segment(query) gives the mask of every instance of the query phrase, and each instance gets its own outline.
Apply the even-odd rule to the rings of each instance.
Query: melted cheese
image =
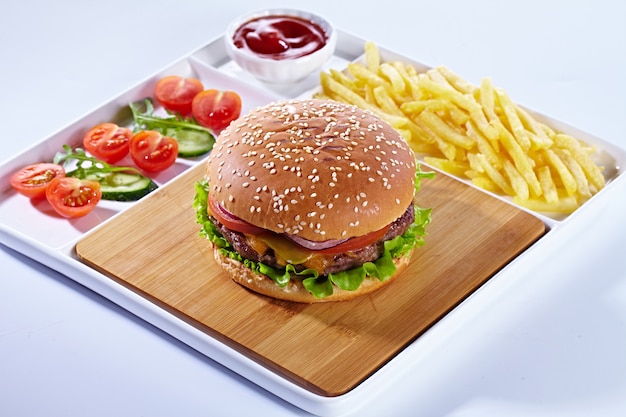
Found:
[[[254,249],[261,254],[265,253],[268,247],[273,250],[278,262],[281,264],[285,264],[289,263],[294,264],[302,264],[312,257],[314,253],[304,248],[298,246],[294,244],[287,239],[277,234],[271,233],[263,233],[255,236],[248,235],[248,240],[253,249]]]
[[[315,269],[321,274],[334,261],[334,255],[324,254],[309,250],[295,244],[288,239],[280,235],[272,233],[263,233],[256,235],[246,235],[249,244],[258,254],[264,254],[269,249],[273,249],[277,264],[284,266],[289,263],[295,265],[301,265],[306,268]]]

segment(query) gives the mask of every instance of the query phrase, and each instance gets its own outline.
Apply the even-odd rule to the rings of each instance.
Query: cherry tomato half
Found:
[[[216,202],[212,195],[210,193],[208,201],[208,206],[210,214],[220,223],[229,229],[243,233],[250,234],[257,234],[266,231],[262,228],[251,224],[233,215]]]
[[[198,79],[192,78],[186,78],[173,75],[164,77],[157,81],[154,90],[154,96],[159,103],[169,111],[179,113],[184,116],[190,115],[192,111],[192,101],[197,94],[204,90],[204,86]]]
[[[93,155],[94,157],[110,164],[116,163],[127,155],[129,151],[129,142],[132,136],[132,132],[129,128],[120,127],[113,123],[103,123],[94,127],[86,133],[83,139],[83,145],[86,151]]]
[[[217,135],[234,120],[238,118],[240,114],[242,105],[240,96],[236,92],[230,91],[222,91],[214,89],[209,89],[201,92],[196,95],[192,103],[192,113],[198,123],[210,129]]]
[[[130,142],[130,155],[134,162],[141,170],[149,172],[159,172],[164,170],[173,165],[177,157],[178,151],[178,142],[174,138],[163,135],[159,132],[151,130],[144,130],[136,133],[132,138]]]
[[[81,217],[91,212],[101,199],[102,196],[99,182],[94,181],[84,180],[73,177],[57,177],[51,181],[45,193],[48,201],[56,212],[63,217],[70,218]]]
[[[36,163],[25,167],[12,174],[10,178],[10,184],[17,192],[30,198],[44,198],[46,189],[51,181],[55,178],[65,176],[65,169],[60,165],[49,163]]]

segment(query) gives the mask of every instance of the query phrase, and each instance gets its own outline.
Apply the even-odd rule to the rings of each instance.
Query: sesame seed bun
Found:
[[[227,211],[252,224],[274,232],[294,235],[315,242],[361,236],[384,227],[402,215],[413,200],[416,164],[413,152],[396,130],[373,114],[350,105],[327,100],[308,99],[277,102],[255,109],[230,124],[219,136],[208,160],[206,173],[212,195]]]
[[[214,245],[214,256],[216,261],[229,275],[235,282],[257,293],[273,298],[282,300],[309,304],[314,303],[326,302],[347,301],[375,291],[387,285],[397,277],[410,262],[411,252],[393,260],[397,270],[394,275],[383,281],[367,276],[358,289],[351,291],[345,290],[333,285],[333,294],[323,298],[317,298],[305,289],[301,280],[292,279],[287,286],[283,288],[275,284],[272,279],[264,275],[256,273],[242,263],[220,253],[219,249]]]

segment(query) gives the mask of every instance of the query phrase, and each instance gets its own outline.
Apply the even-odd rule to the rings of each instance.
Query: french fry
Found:
[[[550,149],[545,149],[543,153],[545,159],[554,169],[558,174],[560,178],[565,190],[568,195],[575,195],[577,189],[577,185],[576,181],[574,177],[565,164],[554,151]]]
[[[538,122],[526,111],[519,106],[516,105],[517,116],[524,126],[531,140],[531,146],[537,149],[546,149],[552,146],[553,142],[547,135],[544,129],[542,129]]]
[[[533,196],[538,197],[542,195],[542,191],[541,186],[533,169],[533,163],[529,160],[519,144],[510,132],[508,132],[501,124],[501,134],[500,136],[503,146],[508,152],[515,166],[528,184]]]
[[[605,185],[605,181],[600,169],[597,165],[595,165],[589,156],[582,148],[579,142],[571,136],[563,134],[557,134],[555,137],[555,143],[558,147],[565,148],[569,151],[571,155],[582,168],[591,184],[598,190],[602,189]]]
[[[475,153],[468,153],[467,156],[468,162],[471,170],[476,173],[481,174],[485,173],[485,170],[482,164],[477,155],[479,154]]]
[[[504,171],[509,179],[512,188],[514,192],[514,195],[521,199],[526,200],[530,197],[530,194],[528,184],[524,178],[515,167],[509,160],[504,160],[503,167]]]
[[[470,167],[468,163],[459,161],[453,161],[448,159],[435,157],[427,156],[423,158],[424,162],[445,172],[447,172],[460,177],[464,176],[466,171],[468,171]]]
[[[491,78],[485,77],[481,80],[480,89],[480,102],[482,106],[484,112],[486,116],[489,120],[499,120],[495,110],[495,91]]]
[[[459,91],[464,94],[472,94],[475,89],[471,84],[444,66],[440,66],[435,69],[445,77],[445,78],[453,87]]]
[[[435,112],[440,112],[445,111],[449,104],[445,100],[440,98],[424,100],[417,100],[405,102],[401,104],[400,108],[402,112],[408,115],[408,116],[417,115],[425,110],[429,110]]]
[[[431,95],[443,97],[458,106],[464,109],[470,113],[480,111],[479,105],[472,99],[447,85],[448,86],[440,84],[427,77],[422,77],[419,81],[420,88],[424,88]]]
[[[368,41],[364,45],[366,65],[367,69],[373,73],[377,73],[380,65],[380,54],[378,49],[375,43]]]
[[[449,118],[452,124],[456,126],[462,126],[466,124],[470,119],[470,115],[463,110],[455,106],[449,106],[447,110]]]
[[[512,133],[518,143],[524,152],[529,151],[531,144],[525,129],[517,114],[516,107],[506,92],[496,88],[496,96],[502,107],[503,111]]]
[[[393,99],[387,92],[384,86],[378,86],[373,88],[373,97],[375,101],[384,112],[400,116],[404,115],[402,111]]]
[[[404,120],[395,119],[391,117],[374,105],[368,102],[356,92],[347,87],[335,80],[326,73],[321,73],[321,84],[326,92],[326,90],[338,96],[340,102],[342,101],[353,104],[364,109],[369,110],[383,118],[395,127],[404,127],[406,124]]]
[[[569,214],[576,210],[579,205],[575,197],[571,196],[561,197],[556,203],[549,203],[542,199],[528,199],[524,200],[518,197],[513,197],[513,201],[514,203],[533,211],[540,212],[549,212]]]
[[[478,176],[471,178],[471,182],[476,186],[485,190],[490,191],[494,193],[498,193],[500,190],[498,186],[489,178],[485,176]]]
[[[414,71],[409,71],[405,65],[400,62],[396,61],[391,63],[391,64],[398,72],[405,82],[406,87],[407,91],[407,95],[415,99],[416,95],[419,95],[419,90],[417,86],[416,79],[413,75],[415,74]],[[409,67],[412,69],[414,67]]]
[[[543,191],[543,195],[547,203],[552,204],[558,202],[558,194],[548,166],[542,166],[537,169],[538,177],[540,183]]]
[[[341,84],[342,84],[352,91],[356,91],[358,88],[354,80],[350,78],[344,73],[335,69],[331,69],[330,72],[331,77],[335,80]]]
[[[384,86],[389,85],[387,81],[376,73],[371,71],[365,67],[359,64],[355,63],[348,63],[348,69],[349,73],[357,79],[362,81],[369,85],[373,86],[377,86],[381,85]]]
[[[514,192],[508,181],[505,178],[500,171],[494,168],[486,159],[485,155],[481,154],[477,154],[476,157],[483,167],[484,171],[494,184],[496,184],[501,191],[508,195],[514,195]]]
[[[401,97],[406,94],[406,84],[400,73],[398,71],[394,66],[388,63],[381,63],[379,69],[380,67],[380,73],[389,81],[391,85],[391,89],[397,97]]]
[[[416,153],[425,155],[429,155],[440,154],[440,151],[435,142],[431,143],[427,143],[419,140],[419,136],[416,136],[415,132],[409,131],[411,135],[411,140],[408,141],[411,147]]]
[[[564,150],[560,149],[554,149],[554,153],[561,159],[568,170],[572,175],[576,183],[577,192],[583,199],[587,199],[591,196],[591,192],[589,187],[589,183],[583,170],[576,160],[568,153]]]
[[[476,100],[473,95],[468,92],[469,84],[463,81],[457,76],[445,67],[439,67],[434,70],[427,72],[433,83],[426,80],[422,81],[431,92],[438,92],[449,99],[459,107],[465,110],[469,113],[475,124],[491,141],[497,139],[497,132],[489,123],[486,118],[481,106]]]
[[[502,168],[502,160],[498,153],[492,146],[490,142],[485,138],[482,135],[474,126],[471,122],[466,122],[466,130],[469,137],[475,142],[480,153],[484,154],[490,164],[494,166],[498,170]]]
[[[455,160],[457,157],[457,147],[453,144],[448,142],[436,135],[434,137],[436,144],[442,155],[444,155],[447,159],[451,160]]]
[[[449,125],[433,112],[425,111],[418,116],[433,132],[453,145],[469,150],[473,147],[474,143],[470,138],[461,134]]]

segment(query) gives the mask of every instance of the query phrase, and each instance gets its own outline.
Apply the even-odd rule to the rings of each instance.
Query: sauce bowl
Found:
[[[243,15],[234,20],[228,25],[224,38],[227,53],[240,67],[262,81],[274,84],[289,84],[301,80],[322,67],[327,60],[333,55],[337,40],[337,34],[332,24],[323,17],[306,11],[291,9],[270,9]],[[287,27],[284,31],[276,30],[276,25],[262,23],[251,29],[245,29],[260,32],[253,34],[257,44],[246,43],[240,36],[242,27],[251,23],[255,23],[257,19],[263,20],[272,18],[295,19],[295,21],[312,30],[319,29],[323,32],[323,41],[320,47],[309,53],[299,56],[297,52],[290,53],[289,48],[298,48],[303,45],[297,45],[298,40],[290,44],[290,40],[298,38],[300,34],[287,32],[294,32],[295,27]],[[286,50],[286,54],[272,53],[275,49],[277,40]],[[308,39],[312,42],[316,42],[313,37]],[[290,39],[281,39],[284,35]]]

